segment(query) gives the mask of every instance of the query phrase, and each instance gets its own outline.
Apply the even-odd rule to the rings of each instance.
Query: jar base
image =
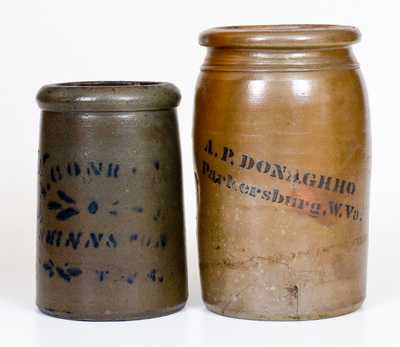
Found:
[[[228,310],[214,305],[205,304],[208,310],[214,313],[224,316],[232,318],[251,320],[270,321],[297,321],[318,320],[322,319],[331,318],[344,315],[351,313],[359,309],[362,305],[363,301],[358,303],[347,307],[332,311],[328,311],[319,313],[315,313],[295,315],[271,315],[262,313],[250,312],[240,312]]]
[[[96,313],[90,314],[86,313],[82,313],[62,312],[47,308],[38,307],[41,312],[49,316],[56,318],[71,320],[82,321],[121,321],[138,320],[155,318],[169,315],[177,312],[184,308],[186,302],[178,305],[164,309],[160,310],[152,311],[148,311],[140,313],[120,313],[116,312],[108,313]]]

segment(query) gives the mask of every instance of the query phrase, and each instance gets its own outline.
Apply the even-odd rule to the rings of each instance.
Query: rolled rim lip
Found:
[[[282,24],[280,25],[254,25],[218,27],[206,30],[200,34],[199,43],[204,46],[213,47],[264,48],[297,48],[330,47],[347,46],[355,43],[359,41],[361,36],[360,31],[355,27],[342,25],[320,24]]]
[[[112,111],[136,111],[159,110],[174,108],[178,106],[181,98],[180,93],[177,87],[171,83],[167,82],[141,81],[78,81],[76,82],[70,82],[49,84],[42,87],[37,94],[37,102],[42,110],[63,112],[70,111],[82,112],[87,111],[103,112]]]

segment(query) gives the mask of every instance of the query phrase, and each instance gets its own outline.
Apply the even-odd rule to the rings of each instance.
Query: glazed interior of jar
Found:
[[[231,26],[215,28],[203,32],[200,36],[200,44],[204,46],[214,47],[241,48],[239,47],[256,48],[297,48],[330,47],[347,46],[356,42],[360,39],[360,33],[358,29],[350,26],[330,25],[296,24],[294,25],[266,25],[244,26]]]
[[[135,86],[139,87],[148,86],[161,85],[164,83],[162,82],[158,82],[138,81],[85,81],[81,82],[71,82],[55,84],[58,86],[71,87],[128,87],[135,87]]]

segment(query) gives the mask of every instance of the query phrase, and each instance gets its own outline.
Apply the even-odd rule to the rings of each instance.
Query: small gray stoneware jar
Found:
[[[44,86],[38,93],[37,100],[42,110],[39,161],[39,181],[37,259],[37,303],[41,311],[56,317],[83,320],[125,320],[155,317],[175,312],[183,307],[187,298],[187,282],[185,252],[180,148],[175,107],[179,105],[180,95],[178,89],[170,83],[140,82],[79,82]]]

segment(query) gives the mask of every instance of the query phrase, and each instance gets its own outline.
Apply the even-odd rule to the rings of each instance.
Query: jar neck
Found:
[[[202,71],[304,71],[315,70],[338,69],[356,69],[359,67],[350,47],[346,46],[344,47],[321,48],[287,49],[252,48],[212,47],[208,48],[208,52],[202,67]]]

